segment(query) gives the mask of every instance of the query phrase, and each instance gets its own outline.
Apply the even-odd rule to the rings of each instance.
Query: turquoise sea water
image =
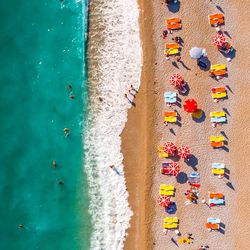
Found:
[[[82,16],[85,11],[85,3],[66,0],[62,3],[58,0],[48,1],[35,0],[31,1],[12,1],[0,1],[0,18],[1,22],[0,43],[0,82],[1,86],[0,97],[1,130],[0,143],[1,147],[0,157],[0,249],[7,250],[60,249],[70,250],[89,249],[89,241],[91,230],[88,211],[87,183],[83,168],[84,162],[82,148],[82,131],[84,127],[86,86],[84,67],[84,35],[85,17]],[[68,83],[72,85],[75,99],[71,101],[67,87]],[[65,138],[63,130],[67,126],[71,131],[70,137]],[[52,163],[55,159],[57,163],[57,168],[53,170]],[[25,228],[19,229],[18,224],[23,224]],[[63,181],[65,185],[58,185],[59,180]]]

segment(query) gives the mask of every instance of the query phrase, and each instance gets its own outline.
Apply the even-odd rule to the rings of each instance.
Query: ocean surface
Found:
[[[1,130],[0,143],[1,147],[0,154],[0,250],[33,250],[37,249],[48,250],[53,249],[68,250],[89,249],[92,229],[89,212],[89,203],[87,183],[84,168],[85,162],[83,149],[87,108],[87,91],[85,65],[85,34],[87,25],[86,2],[71,0],[39,1],[41,0],[25,1],[0,1],[0,18],[1,22],[0,43],[0,82],[1,86],[0,97]],[[71,135],[66,138],[62,130],[66,127],[70,129]],[[73,86],[73,93],[69,92],[67,88],[69,84]],[[51,166],[54,159],[57,164],[56,170]],[[70,94],[74,95],[74,99],[69,98]],[[18,228],[21,223],[24,228]],[[61,180],[63,185],[57,184]]]

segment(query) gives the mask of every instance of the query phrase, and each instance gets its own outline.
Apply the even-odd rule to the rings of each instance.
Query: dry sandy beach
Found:
[[[247,85],[250,80],[248,70],[250,66],[249,59],[249,28],[248,24],[250,1],[237,0],[221,1],[198,0],[192,1],[180,1],[180,10],[175,13],[171,12],[162,1],[151,1],[143,0],[139,2],[141,10],[141,35],[143,51],[143,65],[140,91],[135,100],[136,107],[130,109],[127,123],[122,135],[122,147],[130,204],[134,213],[125,244],[125,249],[197,249],[201,245],[207,245],[214,250],[248,249],[250,233],[250,202],[248,198],[249,166],[250,135],[249,128],[250,117],[249,113],[250,95]],[[173,141],[177,146],[186,145],[190,147],[193,156],[192,164],[187,165],[184,161],[180,159],[181,171],[188,174],[194,170],[198,171],[201,176],[200,198],[207,197],[207,192],[222,192],[225,196],[226,206],[210,208],[200,203],[196,205],[185,205],[185,197],[183,193],[188,187],[188,183],[179,183],[175,177],[162,176],[159,172],[162,160],[158,158],[157,146],[166,141]],[[191,116],[178,106],[175,107],[181,117],[181,126],[173,125],[174,135],[168,128],[163,125],[163,112],[167,110],[163,98],[163,92],[173,89],[168,82],[168,78],[173,73],[182,73],[190,88],[188,97],[179,95],[182,101],[188,98],[194,98],[205,113],[205,120],[199,123],[192,120]],[[160,183],[175,185],[176,189],[175,201],[177,205],[176,215],[181,220],[179,229],[182,234],[192,233],[194,237],[193,245],[181,245],[177,246],[171,241],[171,237],[178,241],[177,237],[172,231],[165,236],[162,231],[162,220],[167,214],[156,203]],[[221,12],[225,13],[225,25],[222,29],[228,33],[227,38],[236,50],[236,56],[230,63],[211,43],[211,39],[215,33],[215,29],[209,26],[207,15]],[[211,64],[224,63],[228,66],[228,77],[217,82],[209,77],[208,71],[203,71],[198,68],[196,61],[190,58],[189,51],[194,46],[206,48]],[[163,54],[164,44],[176,35],[182,37],[184,44],[181,54],[184,65],[177,63],[178,67],[173,66],[171,61],[166,61]],[[170,17],[178,17],[182,19],[183,29],[163,39],[161,31],[165,30],[164,20]],[[228,112],[228,123],[213,129],[209,119],[209,112],[224,109]],[[230,86],[227,100],[217,103],[213,102],[210,93],[210,87],[223,85]],[[214,150],[209,144],[209,136],[222,132],[226,135],[228,143],[227,150]],[[211,162],[224,162],[229,172],[229,178],[219,179],[211,174]],[[220,218],[225,227],[223,232],[208,232],[204,225],[208,216]]]

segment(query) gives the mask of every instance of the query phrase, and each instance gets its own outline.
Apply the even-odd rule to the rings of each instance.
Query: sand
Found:
[[[250,235],[250,203],[248,197],[249,164],[250,158],[247,152],[250,148],[250,135],[248,125],[250,118],[248,110],[250,93],[246,86],[250,79],[248,72],[249,65],[248,28],[247,21],[249,14],[250,2],[234,0],[225,1],[181,1],[180,10],[176,13],[170,12],[162,1],[153,1],[149,3],[145,0],[140,2],[141,12],[141,32],[144,60],[142,71],[142,83],[136,99],[137,106],[129,111],[128,121],[122,135],[124,160],[129,197],[129,201],[134,212],[124,249],[197,249],[201,244],[209,245],[212,250],[248,249],[248,239]],[[157,155],[157,145],[166,141],[173,141],[178,146],[187,145],[191,148],[192,160],[188,165],[180,160],[182,176],[196,170],[201,174],[200,198],[207,197],[207,192],[221,192],[225,195],[226,205],[221,207],[210,208],[200,203],[186,206],[184,192],[188,187],[188,183],[182,183],[183,179],[172,177],[162,176],[159,171],[162,162]],[[195,98],[206,115],[204,121],[196,122],[181,107],[175,107],[181,118],[181,126],[172,126],[174,134],[170,132],[169,128],[164,127],[162,113],[169,109],[164,105],[163,92],[174,89],[168,84],[168,77],[175,72],[182,73],[190,88],[188,97],[179,95],[182,101],[188,98]],[[162,233],[162,218],[167,215],[162,208],[155,204],[160,183],[175,185],[177,191],[174,199],[177,205],[176,215],[181,220],[179,229],[182,234],[193,233],[194,243],[189,246],[176,246],[170,239],[179,240],[173,232],[169,232],[167,236]],[[181,54],[184,65],[178,63],[178,69],[169,61],[165,60],[163,54],[164,43],[171,40],[174,35],[169,35],[167,39],[162,39],[162,32],[165,28],[164,21],[167,17],[182,17],[183,29],[175,34],[182,37],[184,44]],[[226,24],[223,30],[228,32],[228,39],[233,45],[236,50],[236,56],[231,62],[227,62],[225,57],[219,53],[211,43],[211,39],[216,31],[208,25],[208,14],[220,12],[225,12]],[[189,51],[192,46],[205,47],[208,53],[208,57],[212,64],[226,63],[228,67],[228,77],[217,82],[209,77],[209,73],[198,68],[195,61],[189,57]],[[210,95],[210,87],[221,85],[229,85],[231,91],[228,90],[229,99],[219,103],[214,103]],[[227,110],[228,123],[222,126],[212,128],[209,118],[209,112],[223,109]],[[224,133],[228,139],[228,144],[226,150],[214,150],[209,145],[209,135]],[[211,162],[224,162],[228,171],[228,178],[220,179],[211,175]],[[224,229],[220,232],[208,232],[204,227],[207,217],[219,217],[224,225]]]

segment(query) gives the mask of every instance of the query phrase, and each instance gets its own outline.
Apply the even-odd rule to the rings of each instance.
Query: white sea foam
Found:
[[[92,217],[93,227],[93,233],[91,239],[91,249],[99,250],[103,249],[112,250],[116,250],[123,249],[126,230],[127,230],[132,213],[128,203],[128,194],[124,175],[123,156],[121,152],[121,139],[120,135],[124,127],[127,120],[127,111],[131,107],[124,95],[128,90],[131,84],[139,89],[141,71],[142,55],[140,43],[139,26],[139,10],[136,0],[96,0],[91,2],[90,11],[90,38],[88,51],[89,69],[89,110],[85,138],[85,147],[86,171],[89,185],[90,205],[90,212]],[[110,165],[115,165],[115,169],[111,170]],[[99,97],[103,98],[103,101],[99,101]]]

